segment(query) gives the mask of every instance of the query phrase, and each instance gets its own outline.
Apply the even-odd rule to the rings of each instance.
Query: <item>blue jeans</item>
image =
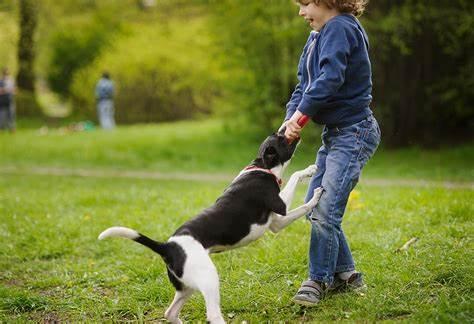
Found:
[[[362,121],[343,128],[332,128],[324,127],[322,135],[322,145],[317,153],[316,164],[318,168],[317,172],[310,181],[306,201],[310,200],[315,188],[322,186],[324,191],[318,204],[313,210],[309,216],[312,225],[309,255],[309,271],[310,279],[331,284],[336,273],[355,270],[355,266],[349,246],[341,226],[343,216],[350,193],[357,183],[362,169],[375,152],[380,142],[380,130],[376,120],[372,115]]]

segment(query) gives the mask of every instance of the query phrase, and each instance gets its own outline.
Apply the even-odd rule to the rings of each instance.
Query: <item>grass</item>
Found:
[[[127,225],[160,240],[166,239],[178,225],[212,203],[229,183],[221,181],[212,182],[38,175],[3,172],[0,181],[0,322],[49,321],[89,322],[118,321],[160,321],[174,293],[166,277],[165,266],[159,257],[143,247],[126,240],[114,239],[98,242],[96,236],[110,225]],[[239,322],[357,321],[457,322],[472,322],[474,316],[473,289],[473,190],[464,188],[380,186],[361,183],[351,200],[345,216],[344,227],[360,270],[365,272],[369,290],[365,295],[343,294],[326,299],[315,309],[304,309],[292,304],[291,298],[306,275],[309,224],[302,219],[277,235],[269,234],[248,247],[213,256],[221,278],[222,309],[227,320]],[[124,128],[110,133],[99,131],[64,134],[57,130],[41,136],[34,130],[20,131],[16,134],[0,134],[0,168],[17,164],[26,171],[31,166],[109,169],[131,169],[169,171],[237,173],[252,157],[257,141],[242,136],[226,137],[218,123],[213,121]],[[382,150],[367,167],[364,177],[382,177],[386,173],[395,180],[397,169],[403,178],[434,180],[472,180],[472,168],[462,156],[472,157],[471,149],[464,147],[435,152],[412,149],[393,152]],[[203,298],[197,294],[184,307],[182,319],[193,322],[206,320]],[[302,145],[293,167],[306,165],[312,156],[311,147]],[[420,239],[405,252],[393,252],[412,237]],[[301,201],[305,192],[304,184],[298,191],[296,201]],[[435,163],[427,163],[452,152],[450,160],[440,159]]]
[[[128,170],[133,169],[166,172],[175,171],[209,173],[227,173],[234,175],[254,158],[262,138],[249,135],[242,131],[231,131],[222,126],[221,122],[213,120],[194,122],[184,122],[156,125],[141,125],[124,127],[112,132],[97,130],[86,132],[72,132],[66,127],[49,129],[37,127],[24,130],[17,134],[0,134],[0,166],[13,166],[17,168],[46,167],[78,168]],[[364,171],[364,177],[422,179],[436,181],[445,180],[463,182],[474,182],[474,146],[469,145],[433,151],[411,148],[391,151],[380,149]],[[307,127],[305,136],[312,138],[303,141],[291,166],[292,170],[303,167],[313,162],[320,143],[316,128]],[[35,125],[31,121],[26,125]]]
[[[212,202],[225,187],[225,183],[210,183],[65,177],[24,176],[7,176],[0,179],[2,215],[0,254],[1,305],[3,320],[24,320],[51,317],[61,320],[159,320],[172,297],[172,286],[168,283],[163,262],[151,252],[140,246],[124,240],[96,241],[97,234],[108,226],[122,224],[138,229],[158,239],[164,239],[182,222]],[[234,320],[255,322],[285,320],[375,320],[392,319],[464,321],[472,319],[473,264],[472,241],[472,191],[466,190],[386,188],[359,187],[357,198],[352,200],[345,221],[345,229],[360,269],[366,274],[370,289],[365,296],[346,294],[328,299],[316,310],[303,310],[291,304],[290,298],[306,275],[306,255],[308,239],[308,224],[302,220],[275,237],[269,234],[260,241],[246,248],[214,256],[221,277],[223,311]],[[185,320],[201,320],[205,319],[202,298],[196,295],[184,309]],[[393,253],[407,240],[415,236],[421,239],[405,253]],[[304,192],[299,190],[300,201]]]

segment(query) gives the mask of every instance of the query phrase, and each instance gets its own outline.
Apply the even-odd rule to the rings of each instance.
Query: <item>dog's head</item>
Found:
[[[272,169],[280,166],[285,167],[290,161],[294,153],[299,142],[299,139],[289,143],[284,134],[284,128],[277,133],[275,133],[267,137],[260,146],[257,159],[254,161],[257,166],[268,169]]]

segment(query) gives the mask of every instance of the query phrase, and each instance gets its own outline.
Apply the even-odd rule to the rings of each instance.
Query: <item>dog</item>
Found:
[[[244,246],[256,240],[269,230],[275,233],[283,229],[297,219],[310,212],[317,205],[323,188],[317,188],[311,200],[295,209],[288,211],[294,196],[297,184],[303,179],[312,177],[316,172],[316,166],[312,165],[291,175],[284,189],[280,191],[282,174],[289,163],[299,143],[299,139],[289,143],[285,137],[284,130],[267,137],[261,145],[256,159],[237,176],[213,205],[179,227],[167,242],[158,242],[126,227],[110,227],[99,235],[100,240],[109,237],[121,237],[130,239],[147,247],[160,255],[166,264],[168,276],[176,291],[174,299],[164,314],[166,319],[173,323],[180,323],[179,314],[186,300],[196,291],[200,291],[205,299],[207,320],[211,323],[225,323],[220,307],[219,279],[218,274],[209,254],[228,250]]]

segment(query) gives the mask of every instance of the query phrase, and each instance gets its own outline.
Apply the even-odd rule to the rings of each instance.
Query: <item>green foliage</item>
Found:
[[[431,145],[450,138],[456,140],[471,136],[474,124],[474,76],[471,71],[474,67],[474,57],[470,54],[474,49],[474,7],[472,2],[462,0],[429,2],[414,0],[409,0],[394,4],[390,1],[371,2],[368,15],[365,21],[373,46],[372,56],[374,64],[374,81],[376,111],[381,118],[384,128],[384,135],[386,143],[394,145],[404,145],[412,143],[419,143]]]
[[[10,6],[14,7],[12,4],[8,7],[5,3],[5,8],[0,6],[0,30],[3,32],[0,32],[0,66],[9,67],[10,71],[16,71],[16,51],[17,43],[18,27],[16,23],[14,13]]]
[[[191,118],[211,111],[215,95],[219,89],[218,83],[219,71],[213,60],[211,42],[206,32],[204,19],[190,17],[184,26],[181,20],[158,21],[152,24],[131,26],[125,36],[116,39],[112,49],[104,53],[91,64],[75,74],[72,89],[72,97],[76,107],[80,107],[82,113],[91,118],[95,115],[93,88],[104,68],[110,71],[117,88],[117,94],[115,100],[117,122],[148,122]]]
[[[110,44],[114,35],[120,30],[120,25],[112,21],[112,19],[104,14],[97,14],[93,19],[85,21],[75,21],[61,24],[52,36],[50,41],[51,53],[47,78],[50,86],[52,90],[66,97],[70,94],[70,88],[75,72],[91,63],[100,53],[102,49]]]
[[[42,0],[39,13],[38,64],[35,68],[40,80],[46,76],[55,90],[74,103],[74,113],[90,118],[95,117],[93,88],[103,69],[110,69],[119,89],[116,101],[119,122],[145,122],[189,118],[210,112],[228,117],[228,124],[235,128],[246,127],[249,136],[262,135],[274,130],[282,121],[285,105],[296,84],[296,66],[309,29],[297,14],[298,9],[293,1],[177,0],[156,1],[158,6],[145,10],[137,0],[65,1]],[[370,2],[362,19],[371,40],[371,58],[374,69],[374,102],[372,106],[382,125],[384,144],[397,146],[410,144],[435,145],[441,142],[466,141],[473,137],[474,125],[474,78],[471,72],[474,68],[474,60],[471,54],[474,50],[474,2],[465,0],[429,2],[417,0],[392,1],[379,0]],[[0,60],[16,72],[15,53],[18,35],[17,18],[18,2],[6,0],[0,4],[0,28],[7,32],[0,34]]]
[[[23,117],[31,117],[41,115],[41,107],[38,101],[36,96],[33,92],[25,90],[18,90],[15,96],[16,114]]]
[[[374,110],[382,125],[385,143],[392,145],[422,144],[431,145],[448,140],[461,140],[471,137],[474,126],[474,77],[473,73],[474,27],[473,2],[463,0],[430,2],[414,0],[395,1],[370,1],[363,22],[368,31],[372,46],[371,57],[374,67]],[[241,115],[251,125],[268,130],[274,129],[281,121],[283,115],[282,108],[288,100],[296,81],[295,74],[299,55],[302,49],[307,32],[302,19],[297,16],[297,8],[289,1],[247,1],[245,6],[231,0],[214,3],[216,18],[219,28],[215,29],[227,56],[227,61],[238,67],[236,71],[244,71],[229,78],[225,88],[231,93],[226,97],[230,110],[229,115]]]
[[[304,27],[303,22],[297,15],[297,6],[290,1],[246,1],[244,7],[238,1],[226,0],[213,4],[214,16],[214,28],[215,36],[218,40],[218,45],[224,53],[224,69],[230,69],[233,73],[229,73],[225,83],[226,95],[224,101],[228,110],[227,114],[235,123],[235,118],[240,118],[245,122],[246,126],[263,134],[276,129],[283,121],[285,105],[296,83],[296,69],[299,56],[309,31]]]

